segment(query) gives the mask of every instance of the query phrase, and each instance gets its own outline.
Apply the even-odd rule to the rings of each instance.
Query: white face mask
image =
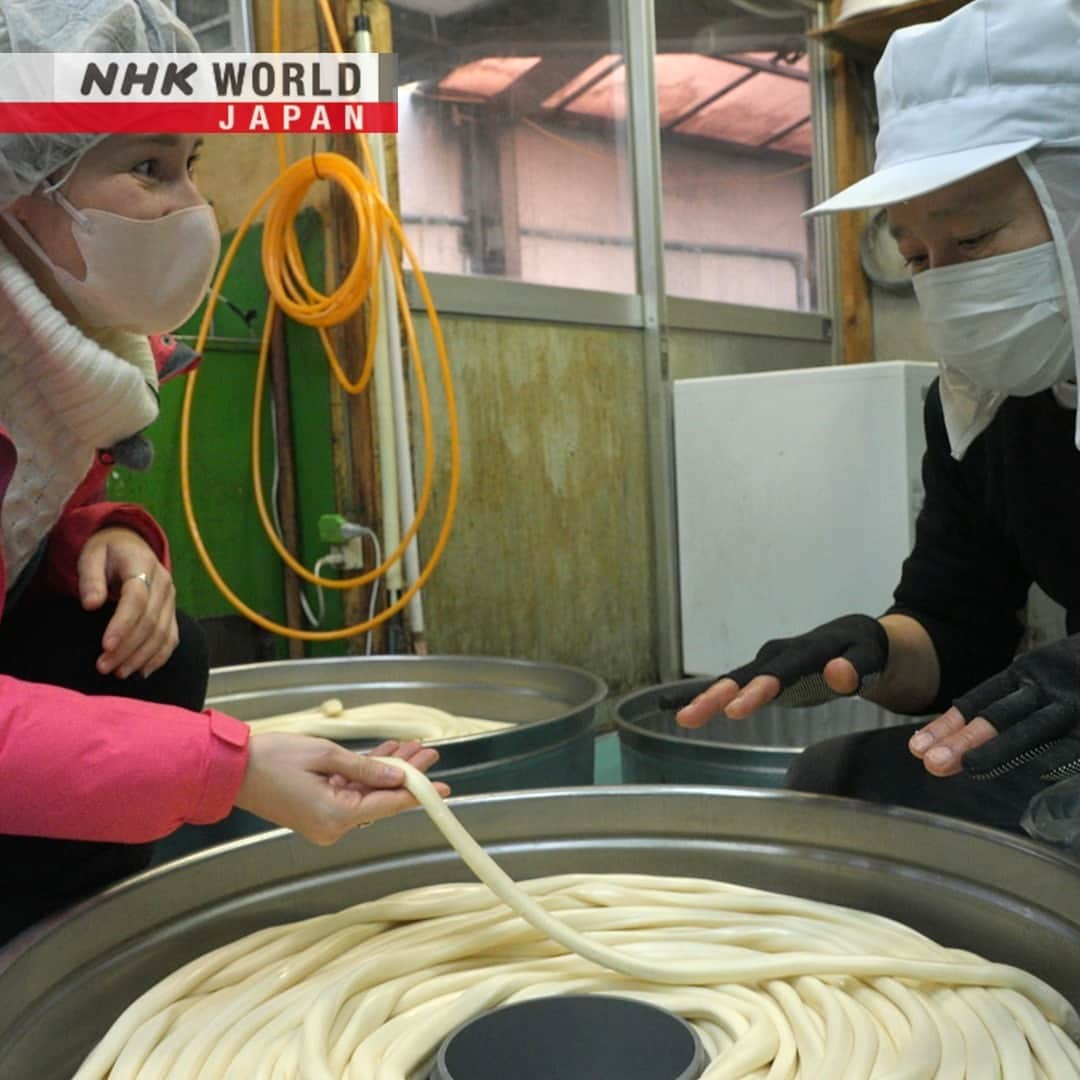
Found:
[[[961,373],[980,389],[1016,396],[1031,396],[1065,380],[1072,372],[1073,349],[1065,293],[1055,245],[1051,241],[1022,251],[925,271],[912,279],[927,330],[929,344],[947,370]]]
[[[220,235],[212,208],[205,203],[151,219],[135,219],[96,209],[76,209],[58,190],[47,193],[74,221],[73,236],[87,268],[83,281],[55,263],[9,210],[3,212],[4,218],[52,272],[61,290],[77,311],[86,328],[106,327],[143,334],[171,331],[191,316],[207,292],[220,252]]]

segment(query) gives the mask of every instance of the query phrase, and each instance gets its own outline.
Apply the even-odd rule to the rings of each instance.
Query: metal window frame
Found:
[[[539,322],[619,328],[638,330],[646,328],[644,305],[641,293],[619,293],[517,281],[511,279],[431,272],[424,275],[437,308],[443,316],[481,316]],[[697,330],[821,343],[832,341],[832,319],[826,314],[667,296],[665,330]],[[411,311],[422,312],[425,307],[412,270],[405,270],[406,293]]]
[[[253,0],[228,0],[231,25],[231,34],[235,52],[255,52],[255,42],[253,21],[251,8]]]
[[[230,28],[230,44],[232,52],[250,53],[255,51],[254,34],[250,0],[227,0],[227,18]],[[197,35],[200,30],[217,26],[226,21],[226,14],[191,27],[192,33]],[[165,0],[172,13],[176,14],[176,0]]]
[[[811,121],[813,128],[812,196],[815,204],[824,200],[836,190],[832,128],[829,119],[833,113],[832,81],[826,77],[831,52],[819,37],[808,38],[811,79]],[[818,308],[830,314],[831,321],[838,316],[837,304],[840,293],[837,232],[831,215],[814,217],[815,260],[819,289]],[[829,23],[829,5],[819,4],[810,19],[814,29],[820,29]],[[840,363],[843,355],[843,336],[837,332],[832,335],[834,363]]]
[[[635,293],[618,293],[523,282],[502,278],[425,272],[425,278],[440,315],[485,316],[518,320],[639,329],[643,326],[642,297]],[[406,289],[411,311],[423,311],[423,302],[412,270],[405,272]]]
[[[673,397],[668,354],[660,130],[655,76],[656,30],[654,0],[622,0],[626,40],[629,132],[637,246],[638,287],[642,297],[644,321],[642,343],[647,435],[650,521],[653,563],[653,641],[660,679],[667,682],[683,674],[676,523]]]

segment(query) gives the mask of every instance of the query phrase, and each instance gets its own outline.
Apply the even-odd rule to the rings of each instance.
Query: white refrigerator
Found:
[[[914,522],[922,501],[923,403],[937,366],[925,363],[887,362],[682,380],[674,385],[674,423],[683,662],[687,675],[715,675],[750,660],[764,641],[805,631],[826,620],[850,612],[878,614],[888,606],[913,539]]]

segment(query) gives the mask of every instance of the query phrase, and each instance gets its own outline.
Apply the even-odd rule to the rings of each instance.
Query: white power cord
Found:
[[[321,585],[315,585],[315,603],[319,610],[318,616],[312,609],[307,591],[300,585],[300,607],[313,630],[318,630],[326,616],[326,596]],[[278,511],[278,492],[281,486],[281,468],[277,453],[273,454],[273,475],[270,482],[270,512],[275,530],[284,543],[284,531],[281,526],[281,517]],[[370,540],[375,551],[375,566],[382,566],[382,545],[376,530],[348,521],[344,529],[351,536],[363,536]],[[338,549],[316,560],[313,570],[317,577],[325,566],[345,567],[345,555]],[[275,451],[278,446],[278,418],[274,415],[273,400],[273,388],[270,388],[270,434]],[[375,618],[375,610],[379,594],[379,583],[377,578],[372,584],[372,598],[367,606],[367,622]],[[365,656],[369,657],[375,644],[375,640],[370,629],[366,635],[367,641],[364,647]]]
[[[316,585],[317,605],[318,612],[317,616],[313,613],[305,591],[301,588],[300,595],[301,605],[309,624],[313,628],[320,628],[325,617],[325,594],[322,587]],[[316,575],[321,575],[323,566],[330,565],[340,567],[344,564],[344,555],[339,551],[334,551],[319,558],[314,564],[313,571]]]
[[[300,603],[307,622],[312,628],[319,629],[325,616],[325,595],[322,587],[315,585],[318,614],[313,611],[304,588],[300,588]],[[283,541],[283,530],[279,514],[278,499],[280,484],[280,466],[277,452],[273,456],[273,467],[270,506],[272,519],[276,533]],[[382,564],[382,548],[377,534],[367,526],[350,522],[345,527],[350,534],[366,536],[371,542],[374,552],[374,566]],[[314,563],[313,572],[319,576],[322,567],[328,565],[342,567],[345,561],[344,555],[339,549],[321,557]],[[270,419],[273,444],[277,447],[278,436],[275,411],[273,405],[273,389],[270,387]],[[377,602],[379,579],[372,583],[368,614],[368,622],[374,617]],[[366,635],[365,655],[371,655],[373,648],[372,629]]]
[[[321,586],[315,585],[318,614],[313,613],[305,592],[301,588],[301,603],[306,618],[313,628],[319,628],[325,616],[325,593]],[[382,561],[381,545],[377,534],[367,526],[349,522],[344,526],[344,530],[354,536],[363,536],[368,538],[374,549],[374,565],[380,565]],[[344,567],[345,555],[339,548],[318,559],[314,565],[314,574],[319,575],[323,566]],[[376,579],[372,584],[367,618],[369,622],[374,616],[376,608],[380,581]],[[366,634],[365,655],[371,655],[373,648],[373,635],[370,629]]]
[[[372,544],[374,555],[374,566],[380,566],[383,560],[381,544],[377,533],[369,527],[353,523],[346,523],[345,531],[354,531],[358,535],[366,536]],[[377,597],[380,579],[377,579],[372,583],[368,614],[368,621],[374,618],[377,602]],[[373,648],[373,631],[369,630],[366,635],[365,655],[371,655]]]

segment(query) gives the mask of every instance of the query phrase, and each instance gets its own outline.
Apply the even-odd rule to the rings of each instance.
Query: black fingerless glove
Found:
[[[885,629],[876,619],[860,614],[851,614],[835,619],[799,636],[764,643],[753,661],[719,677],[716,681],[731,678],[741,687],[758,675],[772,675],[779,679],[782,690],[773,703],[788,706],[809,706],[821,704],[840,696],[828,687],[822,673],[826,664],[836,658],[843,658],[852,663],[860,679],[858,693],[868,688],[884,669],[888,658],[888,638]],[[660,703],[663,708],[680,708],[696,696],[696,692],[680,702],[664,698]]]
[[[1072,636],[1020,655],[1010,666],[954,701],[954,705],[968,721],[982,715],[999,733],[995,738],[964,755],[963,768],[974,779],[994,779],[1035,761],[1043,781],[1054,782],[1080,773],[1080,636]]]

